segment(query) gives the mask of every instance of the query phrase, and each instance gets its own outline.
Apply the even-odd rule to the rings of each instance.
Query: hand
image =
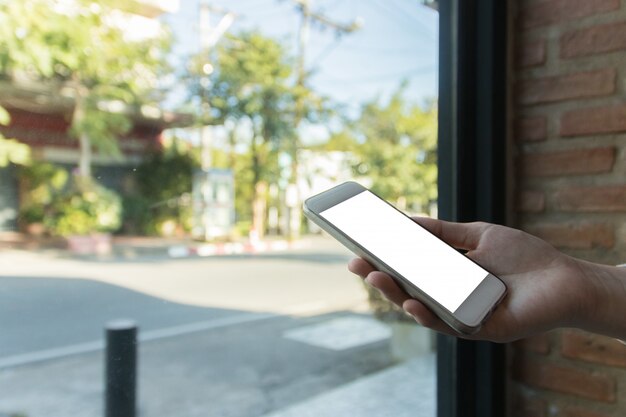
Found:
[[[348,266],[350,271],[364,278],[366,282],[378,289],[387,298],[402,308],[420,324],[437,331],[470,339],[508,342],[558,327],[577,327],[582,323],[585,313],[593,308],[593,292],[585,277],[582,264],[575,259],[563,254],[544,241],[527,233],[507,227],[484,223],[455,223],[426,218],[413,218],[416,222],[452,246],[468,251],[466,255],[503,280],[509,290],[506,297],[478,332],[470,336],[459,334],[433,314],[425,305],[409,296],[386,274],[376,270],[364,260],[359,258],[352,260]]]

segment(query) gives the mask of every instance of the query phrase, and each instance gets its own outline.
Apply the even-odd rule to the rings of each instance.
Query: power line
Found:
[[[348,84],[361,83],[368,83],[381,82],[395,79],[412,78],[432,72],[438,68],[434,65],[426,65],[428,66],[417,67],[406,71],[400,72],[376,75],[362,78],[322,78],[318,80],[318,82],[333,83],[344,83]]]
[[[391,49],[386,47],[381,46],[375,47],[377,46],[356,45],[342,44],[342,53],[347,53],[370,54],[374,53],[377,55],[414,55],[421,52],[418,47],[411,47],[395,49]]]
[[[252,16],[255,18],[264,18],[262,19],[278,17],[279,15],[283,15],[282,17],[284,18],[284,16],[289,11],[282,9],[279,8],[271,9],[266,8],[257,12],[253,12],[251,13],[249,12],[245,15],[244,16],[248,18]]]
[[[417,7],[412,8],[407,5],[403,0],[396,0],[396,7],[400,9],[405,13],[412,16],[418,23],[423,32],[429,34],[429,38],[433,41],[438,43],[439,39],[437,29],[431,31],[422,14],[417,13],[417,14],[411,12],[411,11],[416,11]],[[430,10],[427,12],[437,16],[433,21],[438,22],[438,12],[433,12],[432,7],[426,4],[427,0],[423,0],[421,5],[418,6],[420,9],[425,11]]]
[[[422,24],[418,21],[410,16],[406,13],[395,8],[393,9],[389,8],[389,3],[384,2],[380,2],[377,0],[372,0],[366,3],[367,4],[372,5],[385,13],[386,15],[395,20],[399,20],[399,18],[402,18],[406,24],[410,24],[412,28],[417,28],[419,32],[430,40],[435,41],[433,34],[426,30]]]
[[[312,60],[315,64],[315,68],[319,67],[320,63],[328,56],[339,46],[339,42],[335,41],[334,41],[330,43]]]
[[[268,4],[266,3],[271,2],[274,0],[239,0],[238,2],[239,4],[243,3],[246,7],[255,6],[259,5],[259,4],[263,3]]]
[[[241,14],[247,18],[253,17],[255,18],[264,17],[277,14],[290,12],[290,10],[284,7],[280,4],[276,4],[276,0],[262,0],[251,4],[251,5],[245,7]]]
[[[400,10],[402,13],[412,17],[416,21],[422,24],[424,23],[423,19],[422,19],[416,14],[412,12],[416,10],[415,6],[414,8],[409,7],[404,0],[394,0],[396,1],[391,0],[390,2],[395,4],[396,8]],[[422,8],[426,8],[429,6],[424,6],[423,4],[413,1],[412,3]]]
[[[318,25],[322,28],[330,28],[334,30],[337,38],[344,34],[351,33],[360,28],[360,25],[358,21],[347,23],[338,22],[321,13],[311,10],[311,0],[291,0],[296,6],[301,17],[301,24],[298,37],[299,44],[296,85],[300,88],[304,87],[308,74],[305,68],[306,61],[305,57],[310,28],[314,24]],[[298,188],[298,153],[299,141],[297,137],[293,141],[291,156],[291,173],[288,192],[292,189],[296,204],[289,207],[288,221],[288,234],[290,238],[298,237],[301,221],[300,205],[299,202],[300,198]],[[305,116],[305,103],[300,95],[296,102],[296,112],[294,123],[296,130]]]
[[[320,11],[326,13],[327,13],[334,10],[342,4],[345,0],[331,0],[326,3],[330,3],[330,8],[326,5],[320,7]]]

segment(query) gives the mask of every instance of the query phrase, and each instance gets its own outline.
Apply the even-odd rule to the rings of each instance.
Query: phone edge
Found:
[[[386,273],[408,294],[412,297],[423,303],[434,312],[434,314],[459,333],[467,335],[471,335],[479,331],[482,325],[489,315],[489,313],[485,314],[477,325],[472,325],[464,323],[459,320],[454,316],[454,312],[447,310],[431,297],[394,270],[358,244],[308,207],[309,202],[329,191],[336,193],[342,185],[347,184],[349,182],[341,184],[323,192],[310,197],[305,200],[303,204],[303,211],[306,216],[323,230],[328,233],[356,255],[364,259],[369,262],[379,270]],[[505,291],[499,299],[488,310],[493,311],[502,299],[506,293],[506,288]],[[487,279],[489,275],[493,275],[497,280],[502,281],[488,271],[488,275],[483,279]],[[367,188],[359,185],[365,191]]]

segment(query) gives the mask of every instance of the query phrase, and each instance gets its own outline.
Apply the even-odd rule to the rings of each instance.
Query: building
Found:
[[[11,125],[0,127],[0,131],[6,138],[13,138],[30,146],[34,160],[56,163],[71,168],[77,165],[79,158],[79,142],[68,133],[75,102],[72,96],[46,86],[24,77],[14,76],[12,80],[0,82],[0,103],[11,115]],[[191,121],[191,116],[163,111],[157,107],[147,106],[131,110],[118,106],[110,111],[124,112],[131,118],[133,126],[129,132],[119,139],[120,155],[116,157],[95,154],[92,161],[95,172],[104,185],[120,189],[132,173],[132,167],[138,164],[147,151],[158,146],[163,131],[169,127],[189,125]],[[159,35],[163,24],[157,19],[163,14],[178,11],[179,0],[135,0],[121,3],[120,9],[113,14],[114,24],[122,28],[130,41],[138,41]],[[15,230],[19,203],[17,178],[13,166],[0,171],[0,230]]]
[[[463,221],[484,220],[510,225],[544,239],[563,252],[577,258],[610,266],[626,262],[626,107],[624,103],[626,64],[626,3],[615,0],[488,0],[477,2],[458,0],[439,0],[440,38],[439,211],[442,218]],[[626,346],[613,338],[570,328],[550,331],[508,344],[479,343],[438,336],[438,416],[587,417],[625,416]]]

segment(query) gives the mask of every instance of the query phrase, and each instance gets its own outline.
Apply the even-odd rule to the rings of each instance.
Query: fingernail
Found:
[[[417,316],[414,315],[405,309],[404,310],[404,311],[407,315],[415,320],[418,325],[423,326],[423,323],[421,323]]]

